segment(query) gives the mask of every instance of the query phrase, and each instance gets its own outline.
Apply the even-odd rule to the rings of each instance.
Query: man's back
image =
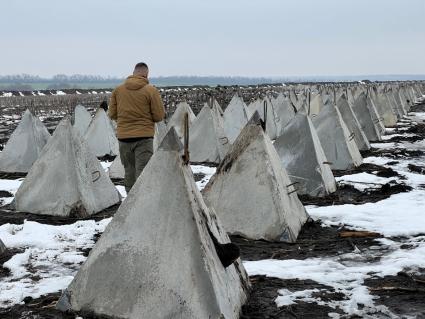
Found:
[[[137,75],[133,75],[128,77],[126,81],[115,89],[112,94],[109,110],[109,114],[111,118],[117,121],[117,135],[118,139],[124,139],[146,137],[154,137],[154,123],[163,120],[165,115],[163,103],[158,90],[150,84],[146,78]]]

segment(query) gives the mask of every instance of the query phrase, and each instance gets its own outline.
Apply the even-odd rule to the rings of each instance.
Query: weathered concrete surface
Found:
[[[353,136],[356,144],[359,150],[369,150],[371,147],[369,141],[361,128],[361,126],[348,101],[345,94],[342,94],[338,100],[336,105],[350,133],[350,136]]]
[[[193,112],[188,103],[184,102],[177,104],[176,110],[170,119],[167,123],[166,131],[168,132],[173,125],[178,135],[179,135],[180,139],[183,139],[184,133],[184,117],[187,112],[189,115],[189,126],[192,124],[196,117]]]
[[[112,179],[124,179],[125,173],[124,167],[121,161],[120,154],[118,154],[115,158],[111,165],[109,166],[108,171],[109,177]]]
[[[329,103],[323,106],[323,110],[315,117],[311,119],[315,127],[327,159],[331,164],[331,170],[342,170],[351,169],[358,166],[362,163],[362,157],[354,140],[354,136],[350,133],[338,109],[333,104]]]
[[[224,130],[223,118],[220,114],[220,110],[214,105],[205,104],[190,128],[189,145],[191,162],[198,163],[213,163],[218,164],[224,157],[227,152],[230,145],[229,140],[226,136]]]
[[[387,101],[382,90],[376,89],[378,88],[374,88],[370,90],[370,95],[373,100],[379,115],[382,119],[383,122],[386,127],[391,127],[395,126],[397,122],[397,118],[396,114],[391,106],[387,104]]]
[[[98,161],[90,151],[86,143],[72,127],[69,119],[65,119],[59,124],[54,133],[18,190],[15,196],[15,210],[37,214],[59,216],[68,216],[73,215],[83,217],[91,215],[115,204],[120,201],[120,196]]]
[[[368,99],[365,93],[361,93],[355,100],[352,108],[361,126],[361,128],[370,142],[375,141],[380,141],[382,138],[382,133],[377,122],[376,115],[374,111],[370,108],[368,103]]]
[[[164,121],[159,122],[155,123],[155,130],[153,142],[153,147],[154,151],[158,148],[167,132],[167,130],[166,125]]]
[[[292,103],[290,99],[282,94],[280,94],[275,98],[271,98],[271,102],[276,115],[276,137],[279,137],[281,135],[284,128],[295,116],[295,111],[296,107]]]
[[[80,104],[75,107],[73,115],[73,126],[76,131],[82,136],[84,136],[89,126],[92,119],[91,114],[89,113],[85,107]]]
[[[227,243],[229,239],[212,210],[208,209],[196,186],[189,166],[184,165],[178,152],[165,150],[160,148],[153,156],[134,186],[59,302],[58,307],[63,310],[69,307],[74,311],[89,312],[114,318],[136,319],[143,318],[155,319],[170,318],[192,319],[207,318],[218,319],[223,318],[234,319],[239,318],[241,307],[247,298],[247,276],[239,260],[227,268],[223,267],[215,249],[211,235],[221,243]]]
[[[235,95],[232,99],[224,112],[223,118],[224,122],[224,127],[225,133],[228,139],[229,139],[229,143],[233,143],[247,123],[249,118],[248,115],[248,110],[246,105],[242,99],[239,96]]]
[[[256,110],[260,116],[262,120],[266,122],[266,132],[273,141],[277,136],[277,127],[276,123],[278,122],[278,116],[275,111],[274,106],[269,97],[266,96],[264,99],[258,99],[253,102],[248,106],[249,118],[251,118]],[[265,110],[266,112],[268,114],[265,114]]]
[[[15,172],[24,173],[28,172],[39,156],[43,148],[51,136],[44,125],[37,117],[33,116],[29,110],[26,110],[21,121],[11,136],[8,142],[0,154],[0,171],[5,172]]]
[[[218,168],[216,173],[204,189],[203,193],[207,204],[215,209],[226,230],[232,234],[238,234],[251,239],[263,239],[275,241],[285,241],[294,242],[301,227],[307,219],[307,213],[298,198],[294,187],[281,163],[270,139],[259,126],[249,124],[243,130]]]
[[[115,130],[111,121],[103,109],[99,108],[96,113],[87,130],[84,137],[87,142],[89,146],[91,151],[98,157],[102,157],[106,155],[114,156],[118,155],[119,151],[118,141],[115,132]]]
[[[298,113],[294,118],[282,131],[282,135],[275,140],[274,146],[281,160],[282,165],[286,170],[292,182],[297,182],[295,186],[298,194],[307,194],[311,196],[323,196],[336,191],[336,183],[313,124],[307,115]]]

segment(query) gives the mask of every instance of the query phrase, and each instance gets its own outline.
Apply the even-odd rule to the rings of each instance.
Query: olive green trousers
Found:
[[[140,175],[150,159],[153,153],[153,138],[149,138],[133,142],[119,142],[119,148],[121,160],[125,170],[124,184],[127,192],[128,193]]]

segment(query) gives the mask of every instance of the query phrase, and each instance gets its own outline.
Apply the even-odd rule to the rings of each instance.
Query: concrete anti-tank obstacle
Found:
[[[83,138],[87,141],[91,151],[98,157],[102,157],[106,155],[113,156],[118,155],[119,150],[118,141],[115,132],[114,128],[111,121],[103,109],[99,108],[96,113],[89,126]]]
[[[267,96],[263,99],[258,99],[253,102],[248,106],[249,118],[253,118],[252,117],[257,111],[261,118],[266,124],[266,132],[273,141],[277,136],[277,127],[276,123],[279,121],[272,102]]]
[[[354,140],[354,136],[348,129],[338,109],[332,103],[327,103],[316,117],[312,117],[312,121],[314,125],[326,157],[331,164],[331,170],[343,170],[352,169],[362,164],[362,157]]]
[[[120,319],[205,318],[218,319],[222,318],[237,319],[242,307],[247,298],[248,278],[239,259],[232,263],[222,261],[219,256],[219,251],[229,243],[229,239],[213,210],[208,208],[197,188],[189,165],[183,163],[176,137],[173,143],[169,140],[164,148],[160,147],[146,167],[83,265],[59,301],[57,307],[64,311],[69,310]]]
[[[382,138],[382,130],[380,126],[378,116],[370,103],[370,100],[363,91],[355,100],[352,108],[361,126],[361,128],[370,142],[376,141],[380,141]]]
[[[382,119],[383,122],[386,127],[392,127],[396,125],[397,123],[397,118],[396,114],[392,108],[392,107],[386,104],[386,100],[384,96],[383,95],[382,91],[375,87],[369,91],[369,92],[372,99],[373,100],[379,115]]]
[[[84,136],[89,126],[92,119],[91,115],[84,106],[80,105],[77,105],[74,110],[72,121],[73,126],[76,131],[82,136]]]
[[[184,130],[182,124],[184,121],[184,116],[186,113],[189,114],[189,126],[196,118],[196,117],[189,105],[189,104],[185,102],[180,102],[177,106],[175,111],[168,122],[167,121],[166,132],[168,132],[171,127],[175,127],[177,133],[181,140],[182,138],[183,140]]]
[[[274,146],[281,160],[282,165],[286,170],[292,182],[296,183],[297,193],[301,195],[305,194],[316,197],[324,196],[336,191],[336,182],[325,155],[313,124],[308,116],[303,114],[297,113],[293,119],[283,130],[281,136],[276,139]]]
[[[238,95],[234,95],[231,100],[224,112],[223,118],[224,124],[224,129],[225,133],[231,144],[235,141],[237,137],[248,122],[248,110],[246,105],[242,99]]]
[[[338,109],[350,133],[350,136],[353,136],[356,144],[359,150],[370,150],[371,146],[368,139],[362,129],[360,124],[349,103],[344,92],[337,100],[336,106]]]
[[[241,133],[217,169],[216,173],[211,179],[203,191],[204,198],[208,205],[214,208],[227,231],[232,234],[237,234],[250,239],[264,239],[274,241],[281,241],[294,242],[302,226],[307,219],[307,213],[297,196],[296,189],[284,169],[270,139],[260,126],[248,124]]]
[[[292,103],[290,99],[286,97],[281,93],[275,98],[271,98],[271,102],[276,115],[276,137],[279,137],[282,133],[284,127],[293,119],[295,115],[296,107],[292,105]]]
[[[29,110],[26,110],[19,124],[12,134],[0,155],[0,172],[17,173],[27,173],[39,156],[43,148],[51,136],[44,125],[37,117],[33,116]]]
[[[229,140],[225,134],[223,120],[219,111],[214,104],[211,105],[206,103],[200,112],[190,128],[190,137],[191,161],[194,163],[211,163],[218,164],[224,157],[227,152],[230,145]]]
[[[69,119],[65,119],[60,122],[51,138],[29,172],[26,178],[19,188],[15,196],[14,203],[16,210],[41,215],[87,217],[120,202],[120,195],[104,171],[99,162],[89,149],[86,143],[72,127]]]

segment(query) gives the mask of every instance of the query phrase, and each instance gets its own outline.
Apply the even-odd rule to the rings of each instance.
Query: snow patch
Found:
[[[59,291],[67,287],[81,264],[86,258],[81,250],[91,248],[94,244],[94,235],[103,232],[112,218],[108,218],[98,222],[92,221],[80,221],[70,225],[56,226],[40,224],[36,222],[26,221],[21,225],[7,224],[0,226],[0,236],[7,247],[23,250],[23,252],[15,255],[2,266],[10,270],[11,275],[0,280],[0,307],[9,307],[13,305],[22,303],[25,297],[37,298],[43,295]]]
[[[211,167],[199,165],[191,165],[191,167],[193,174],[201,174],[205,175],[200,181],[196,182],[196,184],[199,190],[202,191],[211,178],[215,173],[216,172],[216,168],[215,167]]]

